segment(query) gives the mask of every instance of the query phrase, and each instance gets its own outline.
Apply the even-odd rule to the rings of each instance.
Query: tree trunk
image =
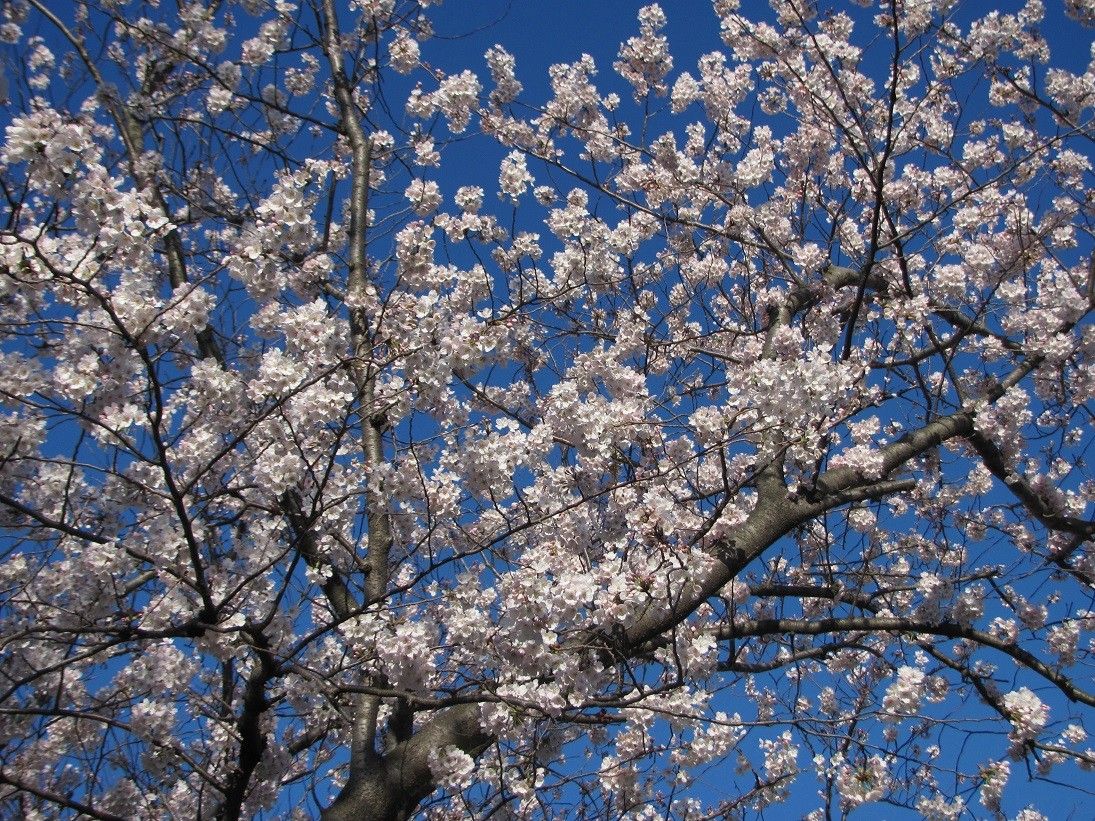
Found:
[[[430,752],[441,752],[445,747],[455,746],[475,757],[493,740],[481,729],[478,704],[463,704],[445,711],[431,720],[411,738],[397,745],[385,755],[376,757],[348,780],[335,802],[322,815],[323,821],[400,821],[411,817],[420,801],[436,789],[437,781],[429,765]]]

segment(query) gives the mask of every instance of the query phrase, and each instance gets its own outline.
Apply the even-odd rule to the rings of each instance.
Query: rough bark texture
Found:
[[[454,746],[474,756],[486,748],[493,739],[480,728],[478,705],[469,704],[454,707],[436,716],[410,739],[399,744],[383,756],[378,755],[358,774],[352,775],[336,800],[323,814],[324,821],[395,821],[411,817],[419,802],[435,789],[436,780],[429,763],[430,755],[448,746]]]

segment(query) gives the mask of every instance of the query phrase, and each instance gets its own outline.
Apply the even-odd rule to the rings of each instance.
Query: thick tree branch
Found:
[[[1002,640],[982,631],[952,623],[943,622],[932,624],[908,618],[878,616],[862,617],[849,616],[814,619],[786,619],[732,620],[719,631],[720,640],[730,640],[752,636],[785,635],[816,635],[847,632],[883,632],[931,635],[955,639],[966,639],[1001,652],[1055,685],[1068,699],[1095,707],[1095,695],[1080,688],[1070,678],[1041,661],[1030,652],[1012,642]]]
[[[349,781],[333,805],[323,813],[323,821],[401,821],[412,816],[418,803],[435,789],[436,780],[430,767],[430,756],[451,745],[475,757],[495,739],[481,729],[478,703],[453,707],[434,716],[409,739],[398,744],[364,774]]]
[[[317,9],[323,37],[323,49],[330,68],[341,129],[349,141],[352,155],[349,233],[349,270],[347,293],[352,351],[352,366],[359,410],[362,415],[362,447],[366,465],[374,469],[384,461],[384,433],[387,423],[382,413],[376,413],[374,397],[376,373],[372,365],[373,344],[365,308],[369,284],[367,251],[368,243],[368,211],[372,148],[361,122],[361,114],[353,96],[353,88],[344,68],[340,30],[334,0],[323,0],[321,11]],[[387,499],[382,490],[370,482],[366,490],[366,510],[368,521],[365,592],[368,606],[381,603],[387,594],[389,556],[392,538]],[[351,748],[350,775],[345,789],[352,792],[363,779],[373,779],[380,762],[376,748],[380,699],[370,695],[360,695],[355,706]]]
[[[1049,529],[1068,533],[1087,539],[1095,535],[1095,522],[1090,521],[1067,515],[1055,510],[1045,498],[1021,475],[1014,469],[1009,467],[1002,452],[990,439],[979,432],[973,431],[964,437],[978,454],[989,471],[1012,492],[1035,518]]]

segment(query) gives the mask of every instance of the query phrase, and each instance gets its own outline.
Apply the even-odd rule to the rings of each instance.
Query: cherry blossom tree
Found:
[[[610,65],[584,55],[550,68],[551,97],[533,100],[513,51],[485,39],[477,64],[440,67],[431,55],[437,0],[3,0],[8,105],[0,164],[5,213],[0,240],[0,804],[4,817],[373,819],[746,817],[787,799],[822,820],[882,801],[932,817],[1045,817],[1010,785],[1035,777],[1071,782],[1091,767],[1094,489],[1091,468],[1095,278],[1091,149],[1095,70],[1055,51],[1055,39],[1089,42],[1095,4],[1071,0],[1046,11],[1038,0],[986,14],[951,0],[773,1],[770,8],[715,0],[710,20],[723,45],[689,66],[673,62],[662,8],[642,7]]]

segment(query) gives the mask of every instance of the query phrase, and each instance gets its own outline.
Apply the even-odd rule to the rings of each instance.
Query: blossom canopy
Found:
[[[1033,821],[1078,798],[1064,786],[1095,766],[1091,740],[1095,565],[1093,438],[1095,54],[1091,0],[1012,2],[990,13],[953,0],[711,2],[711,48],[686,56],[671,40],[678,4],[641,6],[609,53],[560,55],[543,78],[522,74],[520,45],[471,26],[467,0],[2,1],[0,27],[9,107],[0,117],[0,758],[0,815],[33,818],[746,818],[783,810],[819,820],[882,802],[932,820],[984,813]],[[1015,784],[1027,776],[1055,784],[1039,808]]]

